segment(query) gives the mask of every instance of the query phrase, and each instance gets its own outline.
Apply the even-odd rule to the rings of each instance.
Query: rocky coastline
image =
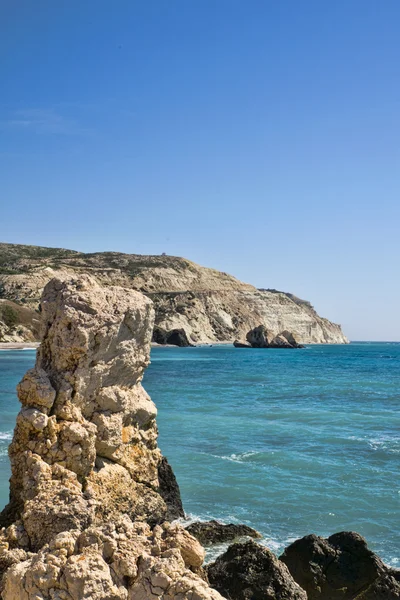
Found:
[[[88,274],[103,286],[118,286],[139,291],[152,300],[155,312],[153,341],[162,345],[171,344],[184,347],[202,344],[228,343],[245,338],[247,332],[261,324],[276,336],[284,330],[294,333],[302,344],[338,344],[349,343],[339,325],[319,316],[311,304],[292,294],[272,289],[258,289],[226,273],[203,267],[183,258],[171,256],[146,256],[113,252],[103,252],[87,254],[70,250],[0,243],[0,342],[31,342],[39,340],[39,326],[40,316],[37,311],[42,290],[52,278],[67,279]]]
[[[45,286],[41,300],[41,341],[35,367],[28,371],[17,388],[21,406],[9,452],[11,464],[10,502],[0,515],[0,592],[2,600],[209,600],[392,600],[400,598],[400,574],[387,567],[368,548],[364,539],[352,532],[337,533],[326,539],[311,535],[292,543],[279,558],[255,541],[260,535],[246,526],[226,525],[215,522],[183,526],[184,509],[173,470],[157,446],[156,407],[140,384],[148,363],[154,320],[152,300],[137,291],[102,285],[88,274],[63,280],[53,279]],[[205,551],[202,545],[234,541],[244,536],[245,540],[234,543],[212,564],[204,566]]]

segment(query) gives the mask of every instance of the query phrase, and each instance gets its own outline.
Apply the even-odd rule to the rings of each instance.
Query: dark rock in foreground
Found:
[[[382,575],[366,590],[357,596],[356,600],[396,600],[400,599],[400,572],[389,570],[386,574]]]
[[[257,539],[262,537],[261,534],[252,528],[241,524],[222,524],[215,520],[213,520],[206,522],[197,522],[193,523],[186,528],[189,533],[198,539],[199,542],[204,545],[209,545],[223,543],[232,541],[238,538],[249,537]]]
[[[208,566],[207,571],[210,584],[225,597],[231,600],[307,600],[307,595],[292,578],[285,564],[279,561],[272,552],[252,541],[240,544],[234,544],[213,563]]]
[[[295,542],[288,547],[280,558],[287,566],[294,580],[307,592],[309,600],[392,600],[400,598],[400,586],[396,578],[398,574],[388,569],[380,559],[368,549],[366,541],[359,534],[352,532],[342,532],[333,535],[326,539],[313,535],[309,535]]]
[[[166,504],[168,510],[167,519],[171,521],[185,516],[179,486],[174,473],[166,457],[162,457],[158,468],[159,492]]]

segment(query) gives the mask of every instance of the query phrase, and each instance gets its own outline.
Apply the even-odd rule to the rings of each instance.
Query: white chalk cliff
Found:
[[[150,256],[132,255],[110,252],[87,254],[66,250],[7,244],[0,244],[0,297],[32,311],[32,324],[37,316],[34,312],[44,286],[53,277],[60,279],[75,277],[85,273],[91,275],[104,286],[117,285],[127,289],[137,289],[153,300],[155,311],[154,340],[163,343],[193,344],[223,341],[232,342],[236,339],[244,339],[248,331],[262,324],[275,335],[284,330],[292,332],[300,343],[348,343],[339,325],[319,316],[310,304],[290,294],[269,290],[258,290],[254,286],[244,283],[225,273],[203,267],[183,258],[167,256]],[[12,336],[14,331],[8,331],[7,335]]]

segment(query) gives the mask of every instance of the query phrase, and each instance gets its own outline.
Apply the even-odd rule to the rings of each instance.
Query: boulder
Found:
[[[273,333],[267,329],[264,325],[260,325],[247,332],[246,339],[250,345],[254,348],[268,348],[274,337]]]
[[[280,333],[272,339],[269,347],[274,348],[290,348],[288,349],[297,348],[304,348],[304,346],[299,343],[294,335],[287,331],[285,331]]]
[[[238,538],[249,537],[257,539],[262,537],[260,533],[246,525],[240,524],[224,524],[214,520],[206,522],[195,522],[186,527],[186,530],[192,535],[199,540],[201,544],[206,545],[220,544],[232,541]]]
[[[276,336],[263,325],[259,325],[247,333],[246,338],[249,345],[254,348],[304,348],[298,341],[297,337],[292,333],[286,330],[281,332]],[[246,345],[242,346],[240,342],[236,341],[233,343],[237,347],[249,347]]]
[[[210,584],[224,596],[232,600],[307,600],[307,595],[293,579],[284,563],[279,561],[271,551],[251,541],[231,545],[226,552],[206,568]]]
[[[288,547],[280,558],[287,566],[294,580],[307,592],[309,600],[378,600],[400,598],[400,587],[393,574],[375,554],[368,549],[366,541],[358,534],[353,532],[342,532],[333,535],[326,539],[313,535],[306,536],[294,542]]]
[[[282,334],[279,334],[273,338],[271,342],[269,347],[272,348],[287,348],[291,349],[295,347],[291,344],[289,342]]]
[[[280,333],[281,337],[282,336],[286,339],[291,346],[296,347],[303,347],[299,340],[299,337],[294,333],[287,330],[285,330]]]
[[[235,340],[233,343],[234,347],[239,348],[250,348],[252,347],[250,343],[244,342],[238,341],[240,340]]]

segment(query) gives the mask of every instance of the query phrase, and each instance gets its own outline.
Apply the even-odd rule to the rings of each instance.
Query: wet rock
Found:
[[[307,600],[307,595],[293,579],[285,565],[277,559],[273,553],[252,541],[234,544],[213,563],[208,566],[207,571],[210,584],[224,596],[232,600]]]
[[[262,537],[260,533],[246,525],[240,524],[224,524],[214,520],[206,522],[195,522],[186,527],[187,530],[204,545],[208,545],[219,544],[232,541],[239,538],[248,537],[257,539]]]

